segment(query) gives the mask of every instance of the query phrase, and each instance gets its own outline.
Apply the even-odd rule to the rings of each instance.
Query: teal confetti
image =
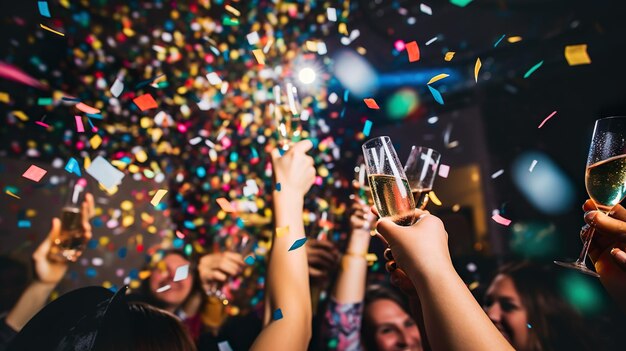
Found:
[[[532,325],[528,323],[527,326],[528,329],[532,329]]]
[[[193,246],[189,243],[185,245],[184,251],[185,255],[189,257],[193,252]]]
[[[544,61],[543,60],[536,64],[525,73],[523,77],[525,79],[527,78],[537,70],[542,65]]]
[[[450,0],[451,3],[455,5],[460,7],[464,7],[468,5],[469,3],[473,1],[474,0]]]
[[[279,320],[283,318],[283,316],[282,312],[280,308],[279,308],[275,310],[272,315],[274,321]]]
[[[18,228],[31,228],[31,221],[29,220],[19,220],[18,223]]]
[[[307,239],[306,237],[299,239],[295,241],[289,249],[288,251],[292,251],[297,249],[304,245]]]
[[[369,136],[371,131],[372,123],[370,120],[366,120],[364,126],[363,130],[363,134],[367,137]]]
[[[45,17],[50,18],[51,17],[47,1],[38,1],[38,8],[41,15]]]
[[[436,101],[440,104],[443,105],[444,103],[441,93],[437,90],[429,85],[426,86],[429,88],[429,89],[435,100]]]
[[[82,176],[78,162],[75,158],[70,158],[67,163],[65,167],[65,170],[70,173],[73,173],[79,176],[79,177]]]
[[[348,101],[349,94],[349,90],[345,90],[344,93],[343,99],[345,103],[346,102]]]
[[[38,98],[38,100],[37,104],[40,106],[45,106],[52,105],[53,103],[53,99],[51,98]]]
[[[90,118],[100,119],[104,119],[103,118],[101,114],[91,114],[87,113],[86,116]]]
[[[493,47],[494,47],[494,48],[498,46],[500,42],[504,39],[506,35],[504,33],[495,43]]]
[[[276,185],[276,189],[277,191],[281,191],[281,183],[277,183]]]
[[[247,256],[244,260],[244,261],[247,265],[251,265],[254,264],[255,260],[255,258],[251,255]]]

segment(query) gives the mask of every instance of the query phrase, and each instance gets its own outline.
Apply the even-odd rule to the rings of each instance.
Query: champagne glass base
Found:
[[[583,263],[575,262],[574,262],[552,261],[556,264],[563,267],[577,270],[585,274],[598,278],[600,277],[599,274],[593,271],[586,267],[587,266]]]

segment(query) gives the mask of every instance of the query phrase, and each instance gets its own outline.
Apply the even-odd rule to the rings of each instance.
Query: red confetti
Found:
[[[380,108],[374,99],[368,98],[367,97],[364,101],[368,108],[373,109],[380,109]]]
[[[154,108],[157,108],[158,106],[156,102],[152,96],[148,93],[145,94],[140,96],[132,100],[138,106],[141,111],[143,111]]]
[[[408,53],[409,58],[409,62],[414,62],[419,60],[420,58],[420,51],[418,45],[416,41],[412,41],[412,42],[406,44],[405,47]]]

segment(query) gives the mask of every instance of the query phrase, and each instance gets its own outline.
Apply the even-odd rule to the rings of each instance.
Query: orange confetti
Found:
[[[132,100],[138,106],[141,111],[143,111],[154,108],[157,108],[158,106],[151,94],[147,93],[145,94],[140,96]]]
[[[413,41],[404,45],[408,53],[409,58],[409,62],[414,62],[419,60],[420,58],[420,51],[418,45],[416,41]]]
[[[368,108],[373,109],[380,109],[380,108],[374,99],[369,98],[365,98],[364,101]]]
[[[97,114],[101,112],[100,110],[93,107],[87,105],[81,102],[76,105],[76,108],[85,113],[90,114]]]
[[[222,197],[223,198],[220,198],[216,199],[216,201],[223,211],[228,212],[235,212],[235,211],[231,204],[227,199]]]

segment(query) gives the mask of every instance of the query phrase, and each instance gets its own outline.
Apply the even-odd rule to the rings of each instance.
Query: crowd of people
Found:
[[[310,239],[300,248],[293,249],[293,244],[306,238],[302,214],[305,196],[315,180],[314,161],[307,153],[313,145],[305,140],[296,144],[282,155],[275,149],[272,155],[274,181],[282,186],[273,193],[274,230],[267,264],[263,314],[232,317],[215,324],[206,321],[203,311],[221,306],[207,306],[206,292],[245,270],[244,256],[235,252],[214,252],[195,259],[178,250],[164,250],[145,268],[151,272],[139,289],[128,291],[127,286],[114,292],[101,287],[86,287],[68,293],[48,303],[50,294],[62,279],[71,263],[51,261],[47,254],[61,227],[60,219],[53,219],[49,235],[32,254],[35,279],[0,319],[0,350],[308,350],[524,350],[591,350],[599,347],[576,309],[558,294],[554,269],[527,262],[515,262],[501,267],[487,288],[483,301],[477,301],[454,268],[448,245],[448,236],[443,221],[426,211],[415,210],[416,222],[410,226],[399,226],[387,218],[378,218],[376,210],[355,197],[351,211],[349,235],[344,250],[329,241]],[[584,240],[593,228],[595,232],[589,252],[603,286],[626,313],[626,210],[618,204],[610,216],[599,212],[590,200],[583,205],[586,226],[580,234]],[[368,253],[371,241],[381,239],[388,247],[384,255],[391,285],[368,284]],[[93,196],[87,195],[81,209],[83,230],[90,238],[94,203]],[[311,298],[311,288],[330,285],[328,302],[318,306]],[[190,273],[186,279],[174,279],[178,267],[188,265]],[[371,237],[374,228],[379,239]]]

